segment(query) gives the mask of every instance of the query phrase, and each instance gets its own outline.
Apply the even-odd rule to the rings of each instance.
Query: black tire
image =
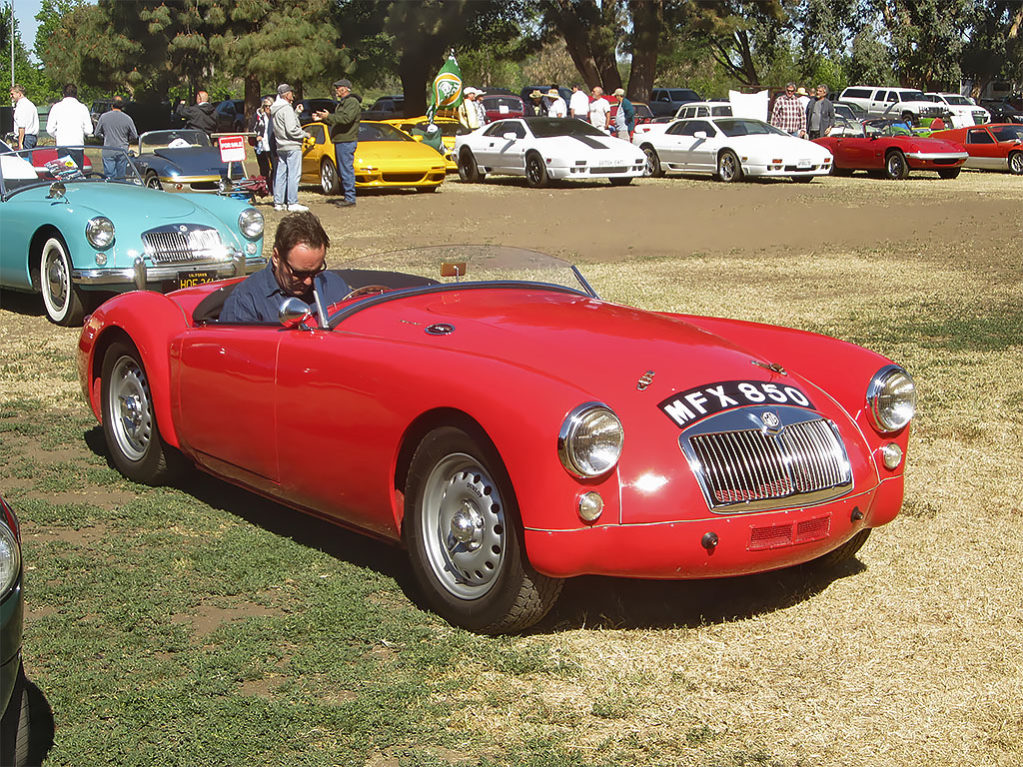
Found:
[[[659,156],[654,148],[649,145],[644,145],[642,150],[646,156],[646,165],[644,175],[648,177],[663,177],[664,173],[660,163]]]
[[[898,150],[893,150],[886,155],[884,173],[885,177],[892,180],[903,180],[909,175],[909,167],[904,154]]]
[[[836,549],[814,560],[810,564],[817,568],[830,569],[842,564],[854,558],[857,553],[865,543],[871,532],[871,528],[865,528],[859,532],[846,542]]]
[[[103,360],[101,386],[101,404],[104,436],[112,462],[123,475],[134,481],[150,485],[165,484],[178,474],[183,465],[183,459],[176,450],[163,444],[155,413],[149,380],[139,352],[133,344],[127,341],[115,341],[107,350]]]
[[[459,155],[457,165],[460,180],[469,183],[477,183],[483,180],[484,176],[480,171],[471,150],[464,146]]]
[[[54,235],[44,242],[40,257],[40,287],[45,308],[49,319],[56,324],[66,326],[80,325],[84,317],[85,304],[82,292],[71,280],[72,263],[65,243],[61,235]]]
[[[539,621],[551,609],[561,590],[563,581],[538,574],[530,565],[523,550],[521,526],[510,480],[497,453],[484,438],[474,438],[456,427],[441,427],[427,434],[413,454],[406,482],[404,533],[414,576],[427,603],[448,622],[480,633],[493,634],[521,630]]]
[[[325,158],[321,161],[320,174],[321,191],[326,195],[337,195],[340,191],[340,186],[339,175],[333,161],[329,158]]]
[[[959,176],[961,172],[961,168],[955,168],[951,169],[943,169],[938,171],[938,174],[941,179],[951,180],[955,179]]]
[[[609,179],[611,186],[625,186],[631,184],[632,180],[632,177],[611,177]]]
[[[148,171],[145,176],[145,186],[152,189],[159,190],[163,189],[162,185],[156,173],[152,171]]]
[[[739,181],[743,178],[743,172],[740,161],[733,151],[729,150],[725,150],[719,155],[717,169],[717,176],[720,181],[727,183]]]
[[[28,764],[30,747],[31,719],[31,707],[23,667],[19,667],[14,688],[0,724],[0,764],[21,767]]]
[[[532,152],[526,155],[525,161],[526,181],[528,186],[532,188],[543,188],[549,185],[550,181],[543,158],[537,152]]]
[[[1008,169],[1011,174],[1018,175],[1023,175],[1023,152],[1017,151],[1011,153],[1008,157]]]

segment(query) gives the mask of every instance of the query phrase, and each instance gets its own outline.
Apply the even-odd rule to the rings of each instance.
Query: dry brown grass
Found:
[[[1006,227],[992,231],[983,217],[987,204],[1019,204],[1023,182],[1003,176],[966,174],[956,184],[914,181],[901,184],[835,179],[797,190],[788,185],[725,188],[702,181],[645,182],[730,205],[747,194],[800,210],[823,231],[837,202],[865,216],[897,204],[915,205],[936,236],[930,244],[901,236],[860,247],[773,247],[753,241],[745,248],[664,255],[665,243],[650,248],[656,257],[601,249],[585,270],[596,288],[612,300],[677,311],[733,316],[823,331],[875,348],[905,364],[916,377],[923,398],[908,457],[906,510],[895,522],[875,532],[853,568],[831,581],[800,573],[774,574],[730,584],[637,585],[596,579],[576,583],[543,630],[512,641],[546,659],[543,672],[503,671],[471,657],[452,674],[474,674],[475,684],[446,693],[461,713],[436,725],[454,734],[458,749],[440,757],[453,763],[494,759],[531,741],[556,742],[587,764],[738,766],[756,764],[823,767],[1023,765],[1023,609],[1018,593],[1023,574],[1023,382],[1023,308],[1019,244]],[[41,317],[5,310],[0,311],[0,402],[33,398],[54,408],[83,407],[73,373],[76,332],[52,327]],[[427,215],[463,216],[434,236],[437,243],[463,228],[471,239],[572,251],[574,230],[568,228],[522,243],[516,205],[538,205],[520,186],[501,184],[476,197],[471,187],[452,185],[438,195],[409,196],[404,202]],[[379,217],[403,200],[361,198],[358,219],[321,211],[339,249],[362,253],[430,239],[431,233]],[[628,191],[585,188],[542,193],[548,217],[567,222],[603,195]],[[648,210],[619,208],[640,248]],[[950,199],[966,208],[955,231],[940,231]],[[684,220],[674,218],[698,229],[715,223]]]

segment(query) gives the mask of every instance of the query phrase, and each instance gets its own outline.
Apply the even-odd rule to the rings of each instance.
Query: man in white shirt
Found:
[[[46,130],[55,140],[56,146],[81,147],[85,142],[85,137],[93,135],[93,125],[88,108],[77,100],[77,87],[73,84],[66,84],[63,90],[64,97],[61,101],[54,104],[49,113]],[[81,168],[83,163],[83,153],[79,151],[69,152]]]
[[[561,97],[559,91],[555,88],[551,88],[547,95],[549,100],[548,117],[556,118],[562,118],[567,117],[567,106],[565,102]]]
[[[591,124],[595,127],[602,131],[607,132],[610,109],[610,103],[604,98],[602,88],[598,86],[593,88],[591,93],[592,99],[589,106],[589,115]]]
[[[588,121],[589,117],[589,98],[584,90],[578,84],[571,87],[573,92],[570,98],[569,107],[571,116],[579,119]]]
[[[10,95],[15,106],[14,111],[14,127],[16,134],[16,149],[31,149],[37,145],[39,128],[38,109],[25,95],[24,87],[19,84],[11,86]]]

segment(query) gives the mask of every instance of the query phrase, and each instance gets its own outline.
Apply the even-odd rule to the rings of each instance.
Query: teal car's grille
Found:
[[[189,225],[171,225],[148,230],[141,235],[146,255],[156,264],[218,260],[227,258],[227,250],[223,245],[218,231],[212,227]]]

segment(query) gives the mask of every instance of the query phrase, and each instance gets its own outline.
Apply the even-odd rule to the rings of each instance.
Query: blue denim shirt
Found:
[[[226,300],[219,317],[220,323],[268,323],[279,324],[278,314],[280,306],[288,296],[283,292],[274,275],[272,259],[265,268],[247,278],[235,288]],[[350,291],[349,285],[336,272],[324,271],[315,277],[316,289],[320,296],[324,308],[344,298]],[[315,312],[315,306],[311,304],[310,309]]]

